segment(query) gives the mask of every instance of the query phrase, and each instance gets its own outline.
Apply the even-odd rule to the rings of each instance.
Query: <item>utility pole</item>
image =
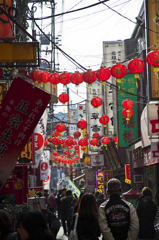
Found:
[[[68,136],[70,136],[70,111],[69,100],[67,105],[68,113]],[[69,96],[69,88],[67,88],[67,93]]]
[[[54,71],[55,71],[55,46],[52,42],[51,45],[51,50],[52,48],[51,57],[51,70]],[[51,39],[55,44],[55,19],[53,16],[51,19]],[[51,2],[52,16],[56,15],[55,14],[55,4],[54,0]]]

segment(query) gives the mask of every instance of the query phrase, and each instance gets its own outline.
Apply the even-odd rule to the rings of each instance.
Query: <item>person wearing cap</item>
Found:
[[[138,235],[138,239],[155,239],[155,230],[154,223],[157,212],[157,206],[155,202],[153,201],[152,196],[152,190],[148,187],[144,187],[142,190],[142,195],[137,201],[137,205],[136,209],[139,220],[139,225],[140,227]]]
[[[122,193],[121,183],[118,179],[114,178],[113,178],[108,181],[107,186],[107,192],[110,197],[110,198],[100,205],[99,210],[99,224],[102,235],[103,233],[104,240],[135,240],[137,236],[139,229],[139,222],[137,214],[135,209],[133,205],[129,202],[121,198],[120,196]]]

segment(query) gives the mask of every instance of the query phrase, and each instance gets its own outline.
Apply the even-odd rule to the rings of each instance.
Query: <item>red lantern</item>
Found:
[[[91,105],[96,108],[97,108],[101,106],[103,102],[101,98],[98,97],[94,97],[91,101]]]
[[[69,170],[72,170],[72,167],[68,167]]]
[[[35,70],[30,73],[30,77],[32,78],[33,82],[41,84],[40,83],[40,77],[39,77],[42,72],[41,70]]]
[[[70,78],[70,82],[76,85],[77,86],[81,83],[83,82],[82,74],[78,72],[74,72],[76,73],[71,74]]]
[[[49,80],[50,73],[49,73],[45,71],[43,72],[41,72],[39,76],[39,77],[42,83],[43,82],[45,84],[50,81]]]
[[[44,145],[45,146],[47,146],[48,141],[46,139]]]
[[[50,73],[49,79],[50,83],[54,85],[52,86],[58,86],[56,85],[60,82],[59,78],[59,74],[55,72],[51,74]]]
[[[56,130],[55,130],[54,134],[56,135],[54,136],[59,136],[60,134],[60,132]]]
[[[93,138],[94,138],[98,139],[99,137],[99,133],[95,132],[94,134],[93,132]]]
[[[79,151],[79,146],[77,144],[75,147],[74,145],[74,149],[77,151]]]
[[[133,110],[131,109],[124,109],[122,110],[122,114],[126,119],[128,122],[130,117],[131,118],[133,115]]]
[[[71,155],[72,158],[74,155],[74,153],[69,154]]]
[[[68,146],[72,146],[73,144],[73,140],[71,139],[66,139],[65,144]]]
[[[72,139],[73,141],[73,137],[72,136],[68,136],[67,139]]]
[[[155,73],[157,71],[158,72],[159,71],[158,66],[159,68],[159,50],[153,50],[155,51],[151,51],[147,54],[146,58],[146,62],[147,62],[149,66],[153,66],[154,68]]]
[[[74,131],[74,136],[75,138],[79,138],[81,135],[82,134],[78,131],[76,131],[75,133]]]
[[[83,129],[87,128],[87,121],[86,121],[82,119],[83,120],[78,121],[77,123],[77,127],[83,130]]]
[[[81,150],[84,151],[86,150],[86,147],[81,147]]]
[[[107,149],[107,145],[109,142],[109,138],[107,137],[103,137],[102,140],[103,145],[106,146],[106,150]]]
[[[67,147],[69,150],[72,149],[72,145],[67,145]]]
[[[64,72],[60,74],[59,77],[60,83],[61,83],[65,85],[69,84],[70,82],[70,74],[68,72]]]
[[[73,140],[73,145],[76,145],[77,144],[76,140]]]
[[[54,168],[57,168],[57,165],[54,165]]]
[[[55,156],[58,156],[58,152],[54,151],[56,152],[53,152],[54,157]]]
[[[63,93],[59,95],[59,101],[64,104],[69,101],[69,95],[67,93],[63,92]]]
[[[123,78],[126,74],[126,69],[125,65],[118,63],[116,64],[111,67],[111,73],[113,77],[115,77],[117,82],[121,82],[121,78]]]
[[[96,75],[98,79],[102,82],[102,85],[105,85],[107,80],[110,78],[111,74],[110,70],[107,68],[104,67],[100,68],[98,71],[97,69]]]
[[[103,116],[99,118],[99,122],[104,125],[105,128],[106,126],[109,121],[109,117],[107,115],[103,115]]]
[[[116,146],[117,148],[118,138],[117,137],[113,137],[113,142],[114,140]]]
[[[81,146],[86,146],[84,147],[88,146],[88,142],[87,138],[82,138],[81,141]]]
[[[60,139],[56,137],[55,137],[53,138],[52,139],[52,144],[56,145],[54,146],[57,147],[60,143]]]
[[[135,74],[135,78],[139,78],[139,73],[141,73],[144,69],[144,63],[141,59],[135,58],[134,59],[129,61],[128,66],[129,71],[134,74]]]
[[[66,131],[66,125],[64,124],[62,124],[62,132]]]
[[[52,137],[48,138],[48,142],[51,143],[52,142],[52,138],[50,138]]]
[[[61,135],[62,131],[62,124],[60,123],[58,123],[55,128],[56,128],[57,131],[60,132]]]
[[[94,146],[94,147],[98,144],[98,140],[95,138],[94,138],[90,140],[90,144]]]
[[[131,99],[127,99],[122,102],[122,107],[126,109],[130,109],[133,108],[134,104],[134,103]]]
[[[65,140],[64,139],[60,139],[60,143],[61,145],[65,144]]]
[[[64,152],[65,155],[69,155],[69,151],[67,150],[65,151]]]
[[[88,83],[88,87],[91,87],[93,82],[97,81],[96,80],[96,73],[95,72],[91,70],[87,70],[87,72],[84,72],[83,75],[83,81],[87,83]]]

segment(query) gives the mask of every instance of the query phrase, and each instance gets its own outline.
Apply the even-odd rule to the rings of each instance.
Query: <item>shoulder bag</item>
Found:
[[[77,212],[75,219],[74,227],[73,230],[70,231],[70,236],[69,234],[68,240],[78,240],[78,237],[76,229],[77,227],[78,218],[78,214]]]

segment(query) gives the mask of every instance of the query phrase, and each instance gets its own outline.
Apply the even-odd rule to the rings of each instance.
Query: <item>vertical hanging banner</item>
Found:
[[[47,151],[43,151],[41,158],[40,173],[40,180],[47,180],[48,177],[49,165],[50,152],[48,149]]]
[[[104,95],[106,100],[106,106],[105,111],[107,115],[108,115],[110,120],[107,125],[109,127],[108,128],[107,136],[110,138],[117,134],[116,125],[116,120],[117,122],[116,115],[116,91],[112,86],[111,84],[117,85],[116,84],[116,80],[115,78],[111,76],[109,80],[106,82],[109,82],[110,83],[109,87],[107,84],[106,89],[106,94],[104,91]],[[103,63],[107,68],[111,68],[112,66],[118,62],[123,62],[125,59],[125,53],[124,42],[122,41],[104,41],[103,44]]]
[[[99,171],[97,172],[96,173],[96,191],[100,192],[98,193],[103,193],[104,195],[104,175],[103,171]]]
[[[37,168],[38,168],[39,163],[40,161],[41,155],[43,151],[45,139],[46,134],[46,130],[48,114],[49,109],[46,109],[43,114],[34,131],[34,135],[35,151],[35,165],[32,167]]]
[[[93,137],[93,133],[97,132],[101,136],[103,136],[104,132],[103,127],[99,122],[99,118],[102,116],[103,112],[103,104],[97,109],[96,109],[91,105],[91,101],[93,98],[98,96],[99,97],[103,100],[102,91],[102,84],[96,81],[97,82],[92,83],[92,87],[87,87],[87,98],[88,102],[87,109],[87,130],[89,138],[89,142]],[[98,149],[99,149],[96,145],[94,149],[92,145],[90,145],[89,150],[89,154],[93,152],[98,153]]]
[[[113,177],[113,171],[111,170],[104,170],[104,180],[105,186],[109,180]]]
[[[1,13],[0,16],[0,30],[1,28],[0,34],[0,38],[13,38],[13,33],[12,29],[14,29],[13,26],[13,22],[10,20],[8,18],[5,14]],[[11,16],[13,16],[13,3],[12,5],[13,0],[0,0],[0,7],[2,7],[4,11],[8,11],[6,12]]]
[[[131,95],[125,92],[129,92],[137,95],[136,79],[134,78],[134,74],[128,74],[123,78],[121,79],[121,83],[118,83],[118,88],[120,88],[120,90],[118,92],[118,107],[119,111],[117,111],[118,117],[118,146],[124,148],[126,148],[133,142],[137,139],[138,139],[138,111],[137,96]],[[126,99],[131,99],[134,103],[134,107],[132,108],[133,112],[133,116],[131,117],[129,121],[127,121],[125,117],[122,114],[123,107],[122,106],[122,101]]]
[[[130,164],[125,164],[125,181],[127,184],[131,184],[131,177],[130,168]]]
[[[148,1],[144,1],[145,5],[146,26],[148,28],[144,29],[146,30],[147,41],[147,50],[150,46],[154,46],[154,49],[152,48],[151,50],[157,49],[158,50],[159,50],[158,43],[159,22],[159,1],[157,0],[156,1],[152,0],[146,0]],[[148,72],[149,90],[149,101],[155,101],[159,100],[159,82],[157,76],[158,69],[156,68],[157,71],[154,71],[154,67],[152,67],[148,66]]]
[[[45,109],[51,98],[50,94],[47,93],[37,88],[31,84],[20,78],[13,79],[13,81],[0,106],[0,190],[9,176],[15,164],[23,149],[34,129]]]
[[[44,190],[49,190],[50,188],[50,179],[51,175],[50,177],[51,173],[51,167],[50,165],[48,169],[47,180],[42,181],[44,182]]]

